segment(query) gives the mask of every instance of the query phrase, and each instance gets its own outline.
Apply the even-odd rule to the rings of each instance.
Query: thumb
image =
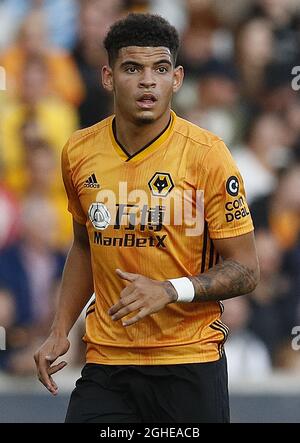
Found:
[[[116,274],[121,278],[130,282],[132,282],[136,280],[139,276],[139,274],[136,274],[123,271],[119,269],[116,269]]]

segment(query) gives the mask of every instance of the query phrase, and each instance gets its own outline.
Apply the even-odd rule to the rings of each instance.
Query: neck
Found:
[[[117,139],[130,155],[133,155],[157,137],[167,126],[170,120],[171,112],[170,110],[160,118],[152,123],[135,123],[131,121],[125,119],[116,112],[115,124]]]

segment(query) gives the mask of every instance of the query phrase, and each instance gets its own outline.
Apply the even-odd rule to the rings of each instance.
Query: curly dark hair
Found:
[[[119,50],[124,47],[132,46],[149,47],[156,47],[161,46],[169,48],[175,65],[179,47],[179,36],[177,31],[169,22],[159,15],[152,14],[130,13],[127,17],[114,23],[109,30],[104,41],[104,45],[107,51],[110,65],[113,65],[118,55]]]

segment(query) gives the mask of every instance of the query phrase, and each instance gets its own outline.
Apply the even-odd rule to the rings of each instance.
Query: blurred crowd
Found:
[[[182,44],[178,62],[185,67],[185,84],[174,100],[173,108],[181,116],[221,136],[231,150],[244,177],[248,200],[256,228],[257,246],[261,269],[261,282],[252,295],[225,301],[224,321],[231,329],[227,349],[230,377],[259,377],[276,369],[296,372],[300,366],[300,354],[291,349],[292,327],[300,324],[300,92],[292,88],[292,68],[300,64],[300,2],[295,0],[106,0],[0,0],[0,64],[6,71],[6,90],[0,91],[0,325],[6,328],[7,351],[0,351],[0,370],[13,374],[25,375],[34,373],[32,353],[47,334],[53,313],[65,258],[71,241],[71,218],[66,209],[66,199],[60,175],[60,155],[63,145],[73,131],[93,124],[112,113],[112,101],[100,84],[101,67],[107,60],[102,44],[104,35],[114,21],[131,11],[159,13],[167,18],[179,30]],[[72,364],[81,364],[84,358],[81,340],[83,321],[73,333],[75,343],[71,357]]]

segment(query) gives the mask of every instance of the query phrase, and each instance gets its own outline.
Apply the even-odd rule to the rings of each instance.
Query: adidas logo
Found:
[[[100,188],[100,186],[94,173],[85,181],[84,186],[84,187],[91,188]]]

